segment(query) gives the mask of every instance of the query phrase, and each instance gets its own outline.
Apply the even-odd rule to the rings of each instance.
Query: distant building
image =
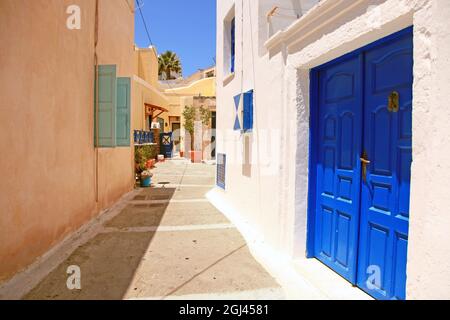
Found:
[[[178,114],[173,114],[174,110],[170,110],[168,97],[165,95],[163,90],[160,86],[158,79],[158,56],[155,46],[148,48],[135,48],[135,70],[134,81],[135,85],[134,114],[133,130],[140,130],[149,131],[152,127],[152,122],[158,122],[161,132],[166,132],[170,131],[169,124],[169,118],[172,116],[178,116]]]
[[[161,87],[165,89],[164,92],[169,100],[169,109],[173,110],[174,114],[178,114],[180,118],[176,118],[175,127],[170,121],[169,125],[174,133],[175,147],[175,151],[181,153],[184,157],[189,158],[190,145],[190,139],[186,133],[184,127],[183,110],[188,106],[194,106],[199,111],[201,107],[209,109],[211,113],[211,122],[206,126],[199,126],[194,135],[194,145],[195,151],[201,152],[201,160],[211,160],[215,158],[215,132],[216,106],[215,102],[216,90],[215,66],[206,69],[200,70],[185,79],[178,79],[171,81],[165,81],[161,82]],[[201,121],[198,117],[196,121]]]

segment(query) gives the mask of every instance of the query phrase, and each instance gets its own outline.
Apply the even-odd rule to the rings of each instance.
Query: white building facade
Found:
[[[364,297],[363,291],[375,299],[409,299],[450,298],[450,215],[446,211],[450,204],[450,157],[449,146],[450,110],[446,104],[450,99],[450,2],[445,0],[230,0],[218,0],[217,9],[217,132],[218,186],[208,195],[210,200],[237,225],[246,238],[253,253],[292,293],[292,297],[317,298],[321,295],[300,289],[304,280],[312,278],[318,268],[327,277],[337,274],[346,279],[337,295],[332,295],[337,285],[324,285],[318,289],[329,297],[344,298],[345,292],[358,292],[353,297]],[[348,282],[361,289],[354,289]]]

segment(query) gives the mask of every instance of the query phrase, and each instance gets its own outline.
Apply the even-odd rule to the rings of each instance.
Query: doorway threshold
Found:
[[[374,300],[373,298],[357,287],[355,287],[346,280],[316,259],[296,259],[293,263],[294,270],[327,297],[329,300]]]

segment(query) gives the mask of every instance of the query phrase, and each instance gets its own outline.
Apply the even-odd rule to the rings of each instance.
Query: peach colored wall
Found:
[[[158,74],[158,55],[155,47],[150,47],[148,48],[136,48],[137,67],[137,71],[136,75],[137,75],[141,78],[147,82],[152,86],[159,89]]]
[[[96,185],[96,151],[93,145],[94,87],[94,32],[95,0],[78,0],[74,2],[81,8],[81,30],[67,30],[66,25],[66,9],[74,0],[0,0],[0,97],[0,283],[34,261],[38,257],[96,215],[133,187],[132,148],[98,149],[98,203]],[[113,63],[118,65],[118,76],[131,76],[133,69],[132,55],[134,30],[134,17],[124,0],[99,0],[99,40],[98,55],[100,64]]]
[[[135,70],[134,85],[134,98],[135,96],[133,107],[134,114],[133,119],[133,129],[142,130],[147,130],[147,122],[145,111],[145,103],[146,103],[169,109],[169,113],[163,113],[160,117],[164,119],[167,124],[168,122],[169,116],[180,115],[178,114],[173,114],[168,105],[168,99],[164,93],[160,88],[158,80],[158,58],[155,46],[148,48],[135,48],[134,53],[135,62],[134,63]],[[167,132],[169,128],[165,128]]]

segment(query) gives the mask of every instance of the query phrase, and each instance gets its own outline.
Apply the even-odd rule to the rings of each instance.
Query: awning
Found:
[[[169,112],[168,110],[162,107],[146,103],[145,104],[144,102],[146,115],[151,115],[153,120],[153,118],[156,118],[165,112]],[[155,116],[155,112],[157,112],[157,113]]]

